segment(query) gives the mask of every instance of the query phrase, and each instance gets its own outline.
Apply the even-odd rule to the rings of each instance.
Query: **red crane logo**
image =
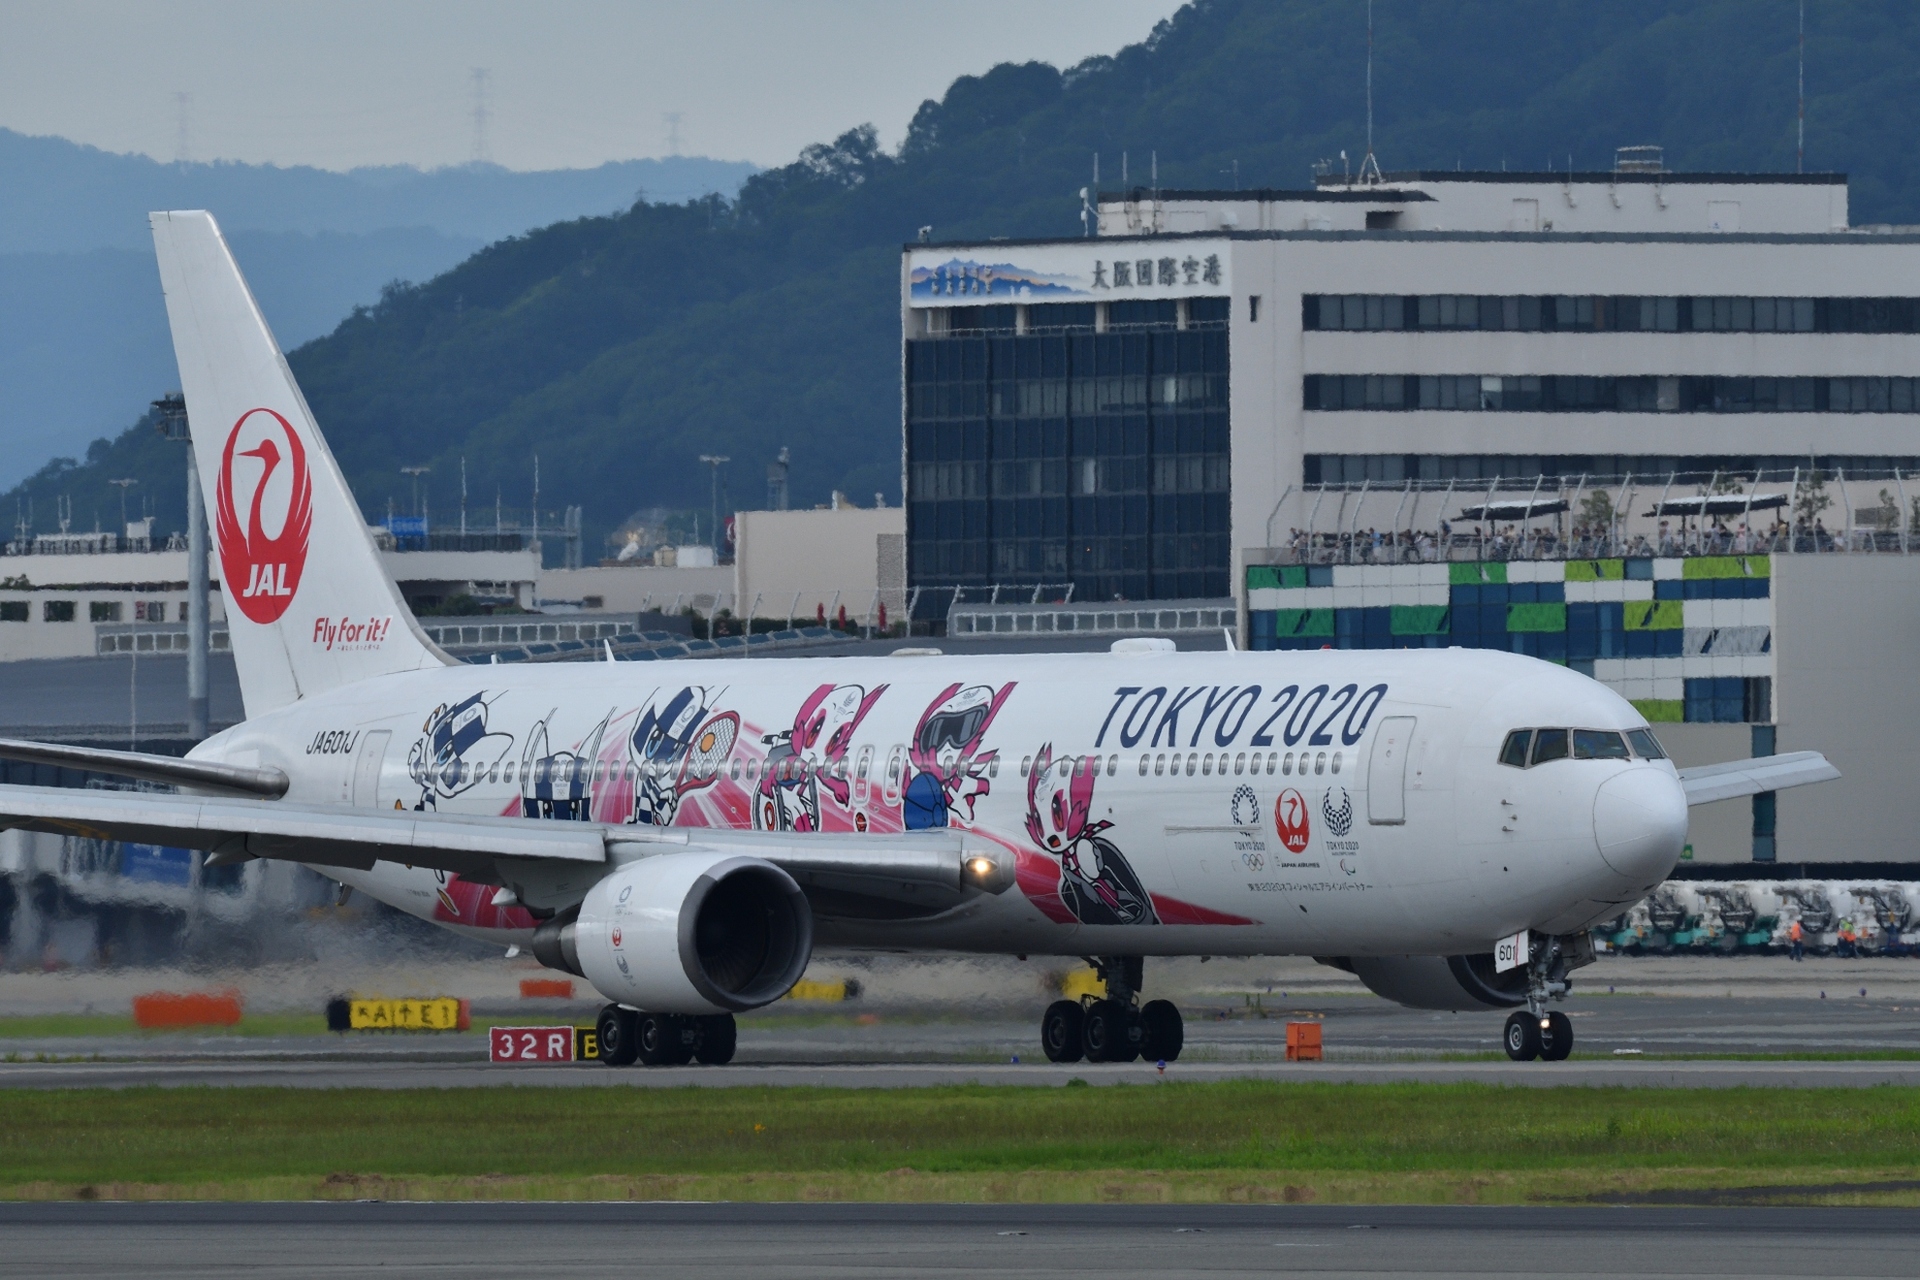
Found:
[[[1277,797],[1274,810],[1276,833],[1285,847],[1292,853],[1299,854],[1307,848],[1310,831],[1307,806],[1299,791],[1288,788]]]
[[[216,490],[215,531],[221,558],[223,587],[228,600],[254,623],[272,624],[285,613],[298,589],[308,551],[312,520],[312,494],[304,447],[287,420],[272,409],[256,408],[240,416],[225,443]],[[252,475],[249,512],[243,527],[235,500],[241,478],[235,474],[240,459],[256,459],[259,465],[258,475]],[[253,448],[235,451],[243,432],[257,415],[265,415],[255,430],[264,428]],[[271,501],[278,508],[277,532],[269,534],[262,507]]]

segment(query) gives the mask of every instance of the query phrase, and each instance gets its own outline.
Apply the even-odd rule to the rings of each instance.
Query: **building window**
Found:
[[[1308,374],[1303,379],[1302,406],[1309,411],[1396,410],[1511,412],[1711,413],[1716,414],[1787,413],[1908,414],[1920,411],[1920,380],[1912,378],[1861,377],[1719,377],[1656,375],[1627,377],[1349,374]]]
[[[1231,298],[1108,303],[1113,328],[1105,333],[1031,331],[1014,337],[910,339],[905,362],[910,582],[924,587],[1015,585],[1045,588],[1044,599],[1058,598],[1071,586],[1076,599],[1215,597],[1227,594],[1229,468],[1227,315]]]
[[[74,622],[76,617],[76,602],[71,600],[48,600],[43,603],[43,620],[47,622]]]
[[[1537,332],[1665,332],[1920,333],[1920,298],[1647,297],[1643,296],[1304,295],[1302,324],[1309,330],[1471,330]]]
[[[0,601],[0,622],[27,622],[29,617],[29,603],[24,600],[11,600],[9,601]]]

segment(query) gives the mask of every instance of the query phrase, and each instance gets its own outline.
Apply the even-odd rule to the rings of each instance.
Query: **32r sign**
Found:
[[[572,1063],[575,1059],[575,1029],[571,1026],[548,1026],[544,1027],[493,1027],[489,1034],[490,1061],[496,1063]]]

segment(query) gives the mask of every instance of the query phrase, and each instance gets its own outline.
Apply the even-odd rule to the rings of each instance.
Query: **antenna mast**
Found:
[[[1373,137],[1373,65],[1374,43],[1373,0],[1368,0],[1367,11],[1366,100],[1366,137],[1367,149],[1359,173],[1359,179],[1362,183],[1376,185],[1384,181],[1374,152]]]

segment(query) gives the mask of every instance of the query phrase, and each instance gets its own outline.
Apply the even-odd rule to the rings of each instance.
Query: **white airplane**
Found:
[[[246,719],[178,758],[17,742],[0,754],[176,785],[178,793],[0,787],[0,825],[203,849],[211,866],[258,858],[292,859],[393,906],[468,936],[531,950],[544,964],[582,976],[608,1001],[597,1022],[605,1062],[729,1061],[736,1013],[778,1000],[804,972],[814,948],[1088,956],[1106,981],[1103,998],[1051,1005],[1040,1038],[1053,1061],[1175,1059],[1184,1039],[1179,1011],[1165,999],[1141,1003],[1144,957],[1310,955],[1352,972],[1377,993],[1418,1008],[1512,1008],[1504,1044],[1514,1058],[1566,1057],[1572,1026],[1550,1003],[1592,954],[1585,929],[1647,896],[1672,870],[1686,835],[1688,805],[1837,777],[1813,751],[1677,772],[1631,705],[1594,680],[1539,660],[1479,650],[1178,653],[1164,640],[1121,640],[1107,654],[766,659],[522,666],[455,663],[425,638],[381,565],[361,513],[211,215],[179,211],[151,217],[195,453],[211,516]]]

